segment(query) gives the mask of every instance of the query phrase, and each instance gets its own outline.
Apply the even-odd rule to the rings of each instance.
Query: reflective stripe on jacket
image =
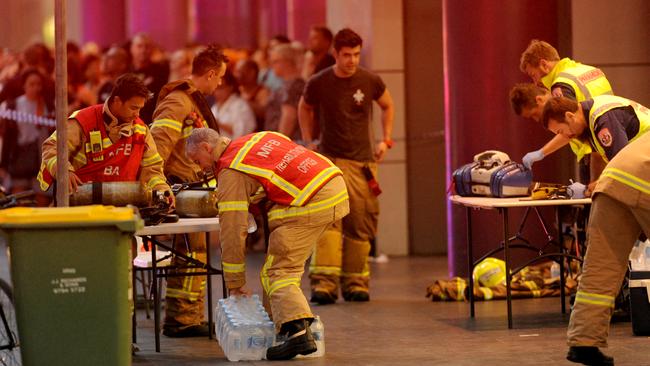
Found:
[[[610,84],[605,75],[601,70],[592,66],[582,64],[568,58],[562,58],[546,76],[541,79],[542,83],[550,90],[555,84],[560,83],[566,84],[572,88],[576,96],[576,101],[581,102],[602,95],[612,95],[614,94]],[[570,140],[570,146],[579,161],[586,155],[592,152],[591,146],[577,139]]]
[[[299,207],[305,205],[316,192],[326,183],[335,176],[342,175],[342,171],[329,160],[321,155],[296,144],[284,135],[274,132],[260,132],[241,137],[231,142],[217,162],[216,175],[223,169],[229,168],[251,176],[260,182],[270,200],[283,205]]]
[[[628,99],[616,96],[598,96],[593,99],[594,103],[589,114],[589,126],[596,149],[603,158],[605,162],[609,161],[601,144],[595,133],[595,123],[598,118],[612,109],[631,106],[639,120],[639,129],[636,135],[629,139],[629,143],[633,141],[650,130],[650,110],[636,102]]]
[[[114,144],[109,137],[102,116],[104,106],[100,104],[75,111],[69,118],[77,121],[81,127],[86,143],[81,147],[81,151],[73,159],[82,164],[74,173],[84,182],[136,181],[145,149],[145,139],[148,130],[145,124],[138,118],[134,123],[133,133],[129,136],[122,136]],[[42,164],[38,177],[42,189],[46,190],[54,180],[51,170],[57,159],[53,159],[47,164]],[[163,181],[156,184],[166,184]]]

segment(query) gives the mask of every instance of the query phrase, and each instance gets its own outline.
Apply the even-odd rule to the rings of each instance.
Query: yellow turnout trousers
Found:
[[[164,322],[164,326],[169,327],[181,327],[200,324],[204,318],[204,302],[206,281],[204,276],[173,276],[167,278],[166,299],[166,314]],[[205,263],[207,259],[206,250],[205,233],[191,233],[187,235],[189,240],[186,245],[183,235],[176,235],[175,249],[190,257]],[[176,270],[176,272],[184,272],[189,273],[203,271],[200,267],[190,269]],[[187,263],[182,259],[175,257],[172,264],[182,266]]]
[[[588,230],[588,246],[584,262],[583,273],[579,283],[578,290],[567,333],[569,346],[585,346],[606,347],[610,320],[614,307],[616,297],[627,269],[629,255],[634,244],[642,230],[650,234],[650,208],[641,206],[631,207],[603,193],[596,193],[592,206]]]
[[[301,207],[290,207],[276,204],[268,211],[270,234],[268,252],[260,276],[266,299],[265,303],[269,303],[274,323],[278,329],[283,324],[292,320],[313,317],[308,303],[301,289],[300,284],[306,261],[312,253],[319,238],[328,226],[347,215],[349,211],[346,188],[344,181],[341,177],[337,176],[324,185],[306,205]]]
[[[319,240],[310,265],[311,290],[329,293],[335,300],[338,296],[338,287],[340,281],[342,294],[354,292],[368,292],[370,274],[367,261],[370,248],[370,240],[374,238],[376,234],[379,211],[378,199],[371,191],[362,170],[365,166],[369,167],[375,177],[377,176],[377,164],[370,162],[361,162],[338,158],[330,158],[342,171],[350,199],[350,214],[329,226]]]

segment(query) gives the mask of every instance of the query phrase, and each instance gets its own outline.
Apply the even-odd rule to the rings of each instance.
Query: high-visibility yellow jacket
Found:
[[[628,107],[632,107],[639,121],[639,129],[635,136],[628,136],[629,142],[632,142],[650,130],[650,110],[636,102],[628,99],[616,96],[598,96],[593,99],[594,103],[589,113],[589,126],[594,146],[598,152],[603,158],[605,162],[610,161],[606,155],[602,141],[597,135],[596,130],[596,121],[607,112],[617,108]]]
[[[347,201],[348,195],[345,187],[331,196],[324,199],[319,196],[323,186],[333,178],[342,174],[339,168],[326,158],[292,142],[285,136],[275,132],[262,132],[244,136],[231,142],[222,136],[213,151],[214,168],[218,183],[217,192],[224,277],[227,288],[239,288],[245,283],[245,244],[249,205],[256,203],[265,196],[268,200],[270,208],[268,215],[270,222],[283,222],[278,220],[291,219],[321,211],[335,206]]]
[[[231,142],[217,162],[216,175],[223,169],[233,169],[252,176],[261,183],[270,201],[288,206],[304,206],[322,186],[336,175],[342,175],[341,170],[329,160],[321,155],[293,142],[289,138],[282,134],[274,132],[259,132],[240,137]]]
[[[600,193],[604,193],[626,205],[633,207],[650,207],[650,148],[650,134],[647,133],[640,136],[620,151],[607,165],[603,171],[594,190],[595,194]]]
[[[73,113],[66,124],[67,133],[68,157],[67,162],[68,170],[78,173],[83,181],[91,180],[96,181],[122,181],[139,180],[143,186],[157,190],[170,190],[163,174],[163,160],[158,153],[155,143],[148,127],[139,120],[133,123],[123,123],[111,114],[107,101],[104,105],[92,106]],[[56,131],[43,143],[41,167],[37,177],[42,190],[47,190],[55,178],[57,161],[57,148]],[[133,140],[143,140],[143,151],[134,159],[133,152]],[[101,170],[94,175],[88,175],[89,165],[94,165],[96,169],[99,162]],[[94,129],[97,133],[91,135],[90,131]]]
[[[548,74],[541,79],[542,83],[550,90],[558,83],[566,84],[572,88],[576,96],[576,100],[580,102],[591,99],[596,96],[605,95],[614,95],[611,86],[604,73],[599,69],[592,66],[582,64],[568,58],[562,58]],[[576,155],[578,161],[591,152],[591,147],[577,139],[572,139],[570,143],[571,149]]]

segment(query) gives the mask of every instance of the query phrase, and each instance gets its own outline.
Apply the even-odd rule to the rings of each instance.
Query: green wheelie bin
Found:
[[[130,253],[133,234],[144,225],[134,209],[95,205],[65,208],[14,208],[0,211],[0,229],[8,244],[20,346],[23,365],[131,365],[131,332]]]

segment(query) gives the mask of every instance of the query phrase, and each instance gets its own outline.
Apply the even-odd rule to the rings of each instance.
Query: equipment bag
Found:
[[[499,151],[490,150],[481,153],[474,156],[474,162],[463,166],[454,171],[453,178],[456,193],[462,196],[484,196],[503,197],[526,196],[529,194],[529,188],[532,182],[532,171],[525,169],[523,165],[512,162],[507,154]]]

